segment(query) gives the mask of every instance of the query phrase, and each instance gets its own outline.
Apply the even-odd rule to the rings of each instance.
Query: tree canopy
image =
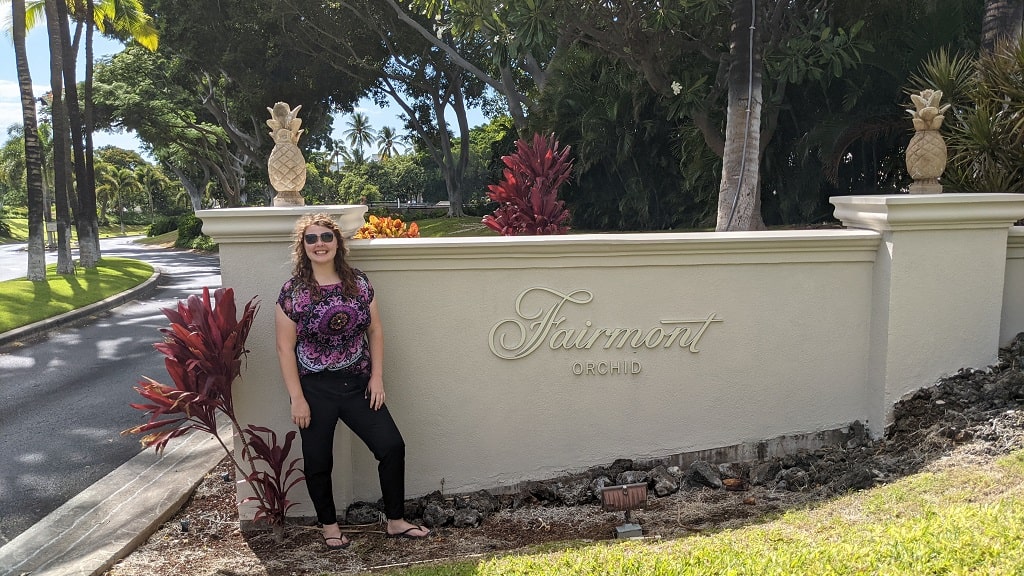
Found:
[[[397,134],[382,131],[379,140],[351,106],[362,96],[400,108],[414,153],[431,159],[441,181],[457,215],[464,201],[480,197],[499,175],[482,170],[466,110],[478,106],[510,120],[516,134],[553,134],[575,154],[573,178],[562,193],[574,217],[573,228],[650,229],[733,227],[817,222],[830,218],[829,195],[894,191],[906,184],[900,157],[910,133],[903,109],[910,73],[934,50],[946,46],[971,53],[979,47],[984,0],[869,0],[855,5],[824,0],[771,1],[679,0],[668,2],[421,0],[246,1],[156,0],[147,3],[162,39],[155,57],[131,48],[100,67],[97,94],[108,125],[138,130],[153,152],[198,197],[210,181],[226,204],[270,198],[263,171],[271,143],[263,126],[267,107],[277,101],[303,105],[304,147],[323,188],[314,197],[337,198],[340,190],[362,190],[361,177],[387,198],[389,188],[360,172],[372,154],[392,158]],[[347,120],[350,142],[330,141],[332,114]],[[493,158],[512,152],[509,131],[491,141],[502,143]],[[352,175],[334,174],[340,157]],[[323,161],[308,155],[326,150]]]

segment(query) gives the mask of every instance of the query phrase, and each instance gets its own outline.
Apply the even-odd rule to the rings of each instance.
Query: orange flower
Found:
[[[419,237],[419,231],[418,224],[414,222],[408,225],[403,223],[401,219],[388,217],[381,218],[374,215],[370,215],[368,221],[356,232],[355,239],[392,238],[396,238]]]

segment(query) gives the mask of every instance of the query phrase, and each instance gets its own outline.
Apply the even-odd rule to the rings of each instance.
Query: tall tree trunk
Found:
[[[717,222],[717,231],[764,229],[760,212],[759,173],[762,94],[762,68],[760,36],[757,32],[753,0],[734,0],[732,11],[732,28],[730,34],[730,66],[728,74],[728,98],[722,176],[720,186]]]
[[[79,192],[82,213],[88,220],[86,226],[92,245],[87,251],[82,240],[83,230],[79,230],[81,259],[85,268],[94,267],[101,257],[101,250],[99,242],[99,224],[97,213],[93,133],[95,128],[93,97],[94,33],[94,4],[91,0],[86,2],[86,51],[84,97],[85,181]]]
[[[49,39],[51,87],[53,99],[51,105],[53,133],[54,175],[54,197],[56,204],[56,218],[58,246],[57,274],[74,274],[74,267],[70,247],[70,197],[69,193],[70,181],[68,152],[70,148],[68,119],[63,94],[63,81],[62,32],[56,2],[61,0],[46,0],[44,5]]]
[[[27,279],[34,282],[45,280],[46,274],[43,209],[43,178],[42,174],[43,156],[42,148],[38,138],[35,98],[32,89],[32,84],[25,43],[26,30],[25,19],[25,0],[12,0],[12,34],[15,51],[23,117],[23,127],[28,198],[28,219],[29,233],[28,244]]]
[[[56,6],[61,28],[63,76],[66,96],[65,101],[70,129],[70,140],[73,157],[74,179],[74,187],[69,186],[75,226],[78,235],[80,266],[87,268],[94,268],[96,264],[96,248],[98,248],[98,227],[90,228],[87,210],[83,201],[89,187],[86,171],[85,150],[82,115],[78,96],[76,72],[78,39],[80,39],[82,22],[77,23],[75,44],[71,42],[67,6],[65,2],[57,1]],[[90,24],[86,30],[92,30]]]
[[[464,217],[463,206],[465,199],[465,174],[469,159],[470,135],[462,87],[462,78],[456,71],[451,78],[450,97],[447,101],[455,113],[460,135],[460,146],[457,159],[450,140],[445,142],[444,148],[449,151],[447,162],[451,165],[450,176],[446,174],[446,185],[448,185],[449,208],[448,217]],[[443,109],[447,105],[443,102],[437,102],[436,113],[439,118],[439,126],[444,126],[443,117]],[[444,131],[441,137],[446,138],[448,132]]]
[[[1008,39],[1019,40],[1022,32],[1022,23],[1024,23],[1024,0],[985,0],[982,28],[982,50],[990,52],[1000,40]]]
[[[78,236],[80,265],[85,268],[95,268],[98,258],[98,220],[96,216],[94,182],[90,180],[87,170],[85,137],[83,133],[84,123],[77,88],[77,55],[82,26],[85,26],[87,49],[87,58],[91,58],[91,43],[92,22],[79,20],[76,25],[76,42],[71,41],[67,6],[65,2],[57,1],[56,6],[62,30],[64,83],[66,95],[65,102],[68,113],[72,151],[74,160],[74,187],[68,187],[73,200],[74,221]],[[80,12],[78,18],[85,18]],[[85,4],[92,6],[91,0]]]
[[[194,181],[178,167],[170,163],[166,164],[179,180],[185,189],[189,197],[193,212],[198,211],[202,209],[202,200],[203,194],[211,178],[208,168],[203,167],[204,175],[202,182],[198,183]]]

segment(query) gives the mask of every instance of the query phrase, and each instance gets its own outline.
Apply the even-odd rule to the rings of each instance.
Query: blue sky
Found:
[[[6,140],[6,128],[12,124],[20,124],[22,120],[13,42],[7,33],[0,36],[0,138]],[[30,31],[26,42],[35,95],[40,96],[49,90],[49,52],[44,24]],[[397,107],[379,108],[370,99],[364,99],[357,107],[357,111],[365,113],[376,131],[388,125],[400,132],[402,125]],[[139,140],[131,133],[117,134],[100,132],[93,135],[96,147],[111,145],[141,151]],[[94,50],[97,59],[118,53],[124,47],[119,42],[96,35]],[[335,118],[335,129],[334,138],[341,139],[346,119],[340,116]],[[477,111],[470,111],[470,126],[486,123],[486,119]],[[84,49],[79,59],[79,79],[84,77]],[[9,17],[9,4],[4,16]]]

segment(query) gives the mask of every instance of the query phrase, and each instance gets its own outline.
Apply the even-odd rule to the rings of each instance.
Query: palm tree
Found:
[[[84,93],[84,138],[82,142],[84,160],[82,173],[84,186],[80,185],[79,194],[79,209],[83,217],[78,219],[79,224],[80,254],[84,267],[91,267],[100,256],[95,190],[93,133],[94,129],[93,98],[93,27],[101,32],[108,32],[123,38],[130,38],[153,52],[157,47],[157,33],[151,17],[144,11],[141,0],[66,0],[76,22],[76,39],[81,28],[85,26],[86,50]],[[83,231],[95,243],[87,248],[82,244]],[[70,71],[74,74],[73,62]]]
[[[1020,38],[1022,31],[1022,20],[1024,20],[1024,0],[985,0],[982,27],[982,49],[990,53],[1000,40],[1010,39],[1015,41]]]
[[[124,215],[128,210],[133,210],[134,206],[125,207],[126,201],[145,190],[136,173],[128,168],[123,168],[100,162],[97,166],[96,186],[100,209],[104,221],[108,210],[113,209],[117,212],[121,235],[125,235]]]
[[[43,156],[42,161],[43,179],[42,177],[44,221],[48,223],[52,221],[53,194],[52,192],[54,185],[54,146],[52,125],[45,120],[38,125],[38,139]],[[53,246],[54,242],[52,240],[47,243]],[[52,234],[52,231],[48,231],[47,234]]]
[[[51,112],[54,142],[54,198],[56,209],[57,243],[57,274],[72,275],[75,271],[70,248],[70,233],[71,213],[70,202],[72,187],[71,177],[70,144],[69,133],[70,128],[64,100],[63,57],[63,34],[61,18],[57,6],[58,0],[46,0],[44,5],[50,50],[50,62]]]
[[[25,150],[22,124],[11,124],[6,131],[7,139],[0,148],[0,184],[3,190],[24,189],[25,157]],[[2,193],[0,193],[0,201],[2,201]],[[2,209],[2,203],[0,203],[0,209]]]
[[[398,142],[400,138],[395,130],[389,126],[385,126],[379,133],[377,138],[378,150],[378,154],[381,160],[386,160],[395,155],[401,155]]]
[[[341,140],[333,140],[332,143],[333,148],[328,158],[327,165],[327,171],[330,173],[336,171],[335,167],[339,168],[351,161],[351,153]]]
[[[32,83],[25,44],[26,28],[26,9],[24,0],[12,0],[12,33],[15,49],[23,118],[23,134],[25,145],[25,160],[27,177],[29,234],[28,251],[27,279],[31,281],[45,281],[46,270],[43,232],[42,152],[37,133],[36,102],[32,89]]]
[[[351,151],[345,159],[345,166],[358,166],[366,164],[368,161],[361,147]]]
[[[94,129],[92,94],[93,48],[93,29],[122,38],[128,38],[153,51],[157,46],[157,34],[151,17],[144,12],[141,0],[58,0],[52,4],[62,32],[60,48],[51,45],[51,54],[55,48],[60,51],[63,70],[63,83],[66,94],[63,103],[70,132],[70,145],[74,158],[75,186],[69,188],[79,242],[81,265],[86,268],[93,268],[100,257],[96,201],[92,134]],[[84,110],[80,109],[76,76],[76,61],[83,30],[86,43],[86,75],[84,85]],[[43,0],[30,0],[26,3],[27,14],[24,26],[29,30],[39,22],[43,12],[50,9],[50,3]],[[73,36],[68,25],[69,16],[76,24]],[[8,0],[0,0],[1,5]]]
[[[353,114],[351,119],[346,124],[349,128],[343,132],[348,139],[350,145],[354,147],[361,153],[364,146],[369,146],[374,142],[375,132],[370,126],[368,117],[364,114],[358,112]]]
[[[733,59],[727,74],[728,92],[722,175],[719,192],[717,231],[764,229],[760,211],[759,175],[762,95],[761,29],[752,24],[756,11],[753,0],[736,0],[732,5],[733,26],[730,35],[730,55]]]
[[[158,167],[151,164],[146,164],[136,169],[135,175],[141,187],[145,191],[149,201],[150,221],[152,223],[155,217],[155,213],[153,197],[154,191],[162,192],[170,185],[170,181],[164,173]]]
[[[134,203],[126,207],[126,202],[145,190],[136,173],[132,170],[128,168],[119,168],[116,172],[116,176],[118,180],[117,196],[118,204],[118,218],[121,235],[125,236],[125,230],[124,219],[127,212],[133,211],[135,207]]]
[[[107,225],[107,212],[116,196],[119,186],[115,166],[100,161],[96,166],[96,173],[95,177],[97,198],[100,222]]]

